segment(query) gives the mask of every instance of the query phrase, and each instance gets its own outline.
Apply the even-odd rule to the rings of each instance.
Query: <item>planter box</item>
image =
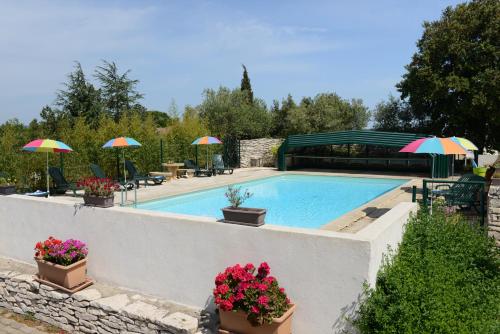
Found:
[[[263,324],[263,325],[254,327],[247,319],[247,314],[241,311],[236,312],[219,310],[220,320],[220,333],[256,334],[291,334],[292,316],[296,306],[293,303],[290,308],[279,318],[275,318],[271,324]]]
[[[224,222],[229,223],[236,224],[240,224],[250,226],[260,226],[264,224],[264,220],[266,213],[266,209],[252,208],[237,208],[227,207],[222,209],[224,217]]]
[[[40,259],[34,258],[38,266],[38,277],[42,280],[48,281],[63,288],[70,290],[86,282],[86,264],[87,260],[83,259],[75,263],[68,266],[64,266],[52,263]]]
[[[105,198],[103,197],[83,196],[84,201],[85,205],[106,208],[115,206],[114,205],[114,196]]]
[[[7,186],[0,186],[0,195],[7,195],[14,194],[16,193],[16,189],[15,185],[11,185]]]

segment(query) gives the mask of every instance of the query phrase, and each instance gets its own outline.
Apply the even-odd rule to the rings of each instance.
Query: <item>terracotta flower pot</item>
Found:
[[[83,196],[83,197],[85,205],[106,208],[115,206],[114,205],[114,196],[109,197],[105,197],[85,196],[87,195]]]
[[[37,258],[34,258],[38,266],[38,274],[40,279],[44,280],[49,281],[55,284],[63,287],[67,289],[72,289],[79,285],[83,284],[86,280],[86,264],[87,260],[83,259],[79,261],[68,266],[64,266],[45,261]]]
[[[241,311],[236,312],[219,310],[220,318],[220,325],[221,333],[255,334],[291,334],[292,316],[296,306],[293,303],[288,310],[279,318],[275,318],[271,324],[266,323],[260,326],[252,326],[250,322],[247,319],[247,314]]]
[[[0,186],[0,195],[6,195],[15,194],[16,190],[16,189],[15,185],[10,185],[6,186]]]
[[[252,208],[240,208],[242,207],[235,208],[231,207],[227,207],[222,209],[224,217],[224,222],[229,223],[235,224],[239,224],[251,226],[259,226],[263,225],[266,213],[266,209]]]

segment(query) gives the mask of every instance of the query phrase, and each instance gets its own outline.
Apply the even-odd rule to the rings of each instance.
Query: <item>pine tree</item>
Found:
[[[117,122],[123,113],[132,110],[140,110],[144,108],[137,102],[143,98],[143,94],[139,93],[135,88],[139,81],[131,79],[128,76],[131,70],[128,70],[122,74],[119,73],[117,66],[114,62],[103,61],[103,65],[97,67],[95,74],[96,79],[100,82],[101,85],[102,95],[107,108]]]
[[[68,75],[68,82],[64,84],[67,89],[58,91],[55,105],[61,108],[61,114],[69,119],[71,124],[74,124],[75,119],[79,117],[84,117],[87,122],[94,128],[97,126],[99,116],[103,109],[100,90],[97,89],[90,83],[86,79],[80,63],[76,62],[74,71]]]
[[[242,92],[246,92],[247,96],[247,100],[248,104],[253,104],[253,93],[250,81],[246,67],[243,63],[242,65],[243,69],[243,76],[241,82],[241,90]]]

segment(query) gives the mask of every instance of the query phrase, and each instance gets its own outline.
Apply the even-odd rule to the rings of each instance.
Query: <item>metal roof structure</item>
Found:
[[[278,152],[278,169],[284,171],[286,168],[285,155],[290,148],[307,147],[327,145],[341,145],[354,144],[380,146],[401,148],[413,141],[420,138],[429,137],[429,135],[397,132],[389,132],[369,130],[352,130],[350,131],[345,131],[305,134],[299,135],[290,135],[281,145]],[[437,174],[441,177],[447,177],[448,172],[446,166],[438,168]],[[438,156],[437,161],[447,160],[438,165],[447,165],[448,158],[445,156]]]

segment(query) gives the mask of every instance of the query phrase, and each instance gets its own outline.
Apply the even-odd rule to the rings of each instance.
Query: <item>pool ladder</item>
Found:
[[[120,191],[121,195],[120,206],[133,205],[131,206],[136,207],[137,203],[137,186],[135,182],[130,181],[120,186]],[[134,196],[133,200],[128,201],[128,192],[129,188],[131,191],[133,188],[134,192]]]

